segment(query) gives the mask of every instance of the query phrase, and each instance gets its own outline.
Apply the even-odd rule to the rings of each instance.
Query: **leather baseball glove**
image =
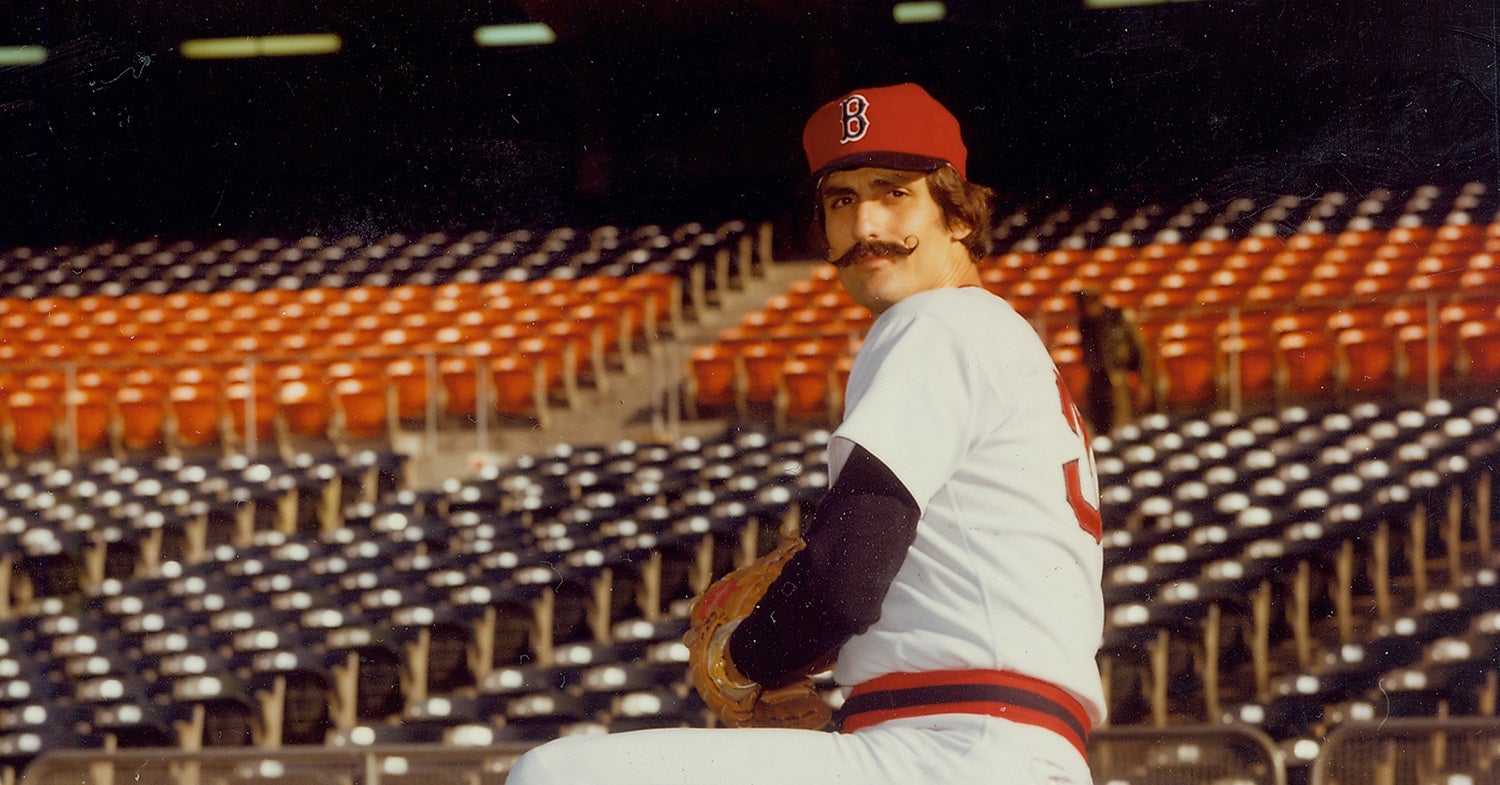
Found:
[[[778,577],[785,565],[805,545],[800,538],[795,538],[750,564],[733,571],[716,582],[693,603],[690,628],[682,639],[689,650],[688,669],[693,685],[713,712],[728,727],[765,727],[823,729],[830,720],[831,710],[806,676],[787,686],[769,690],[742,675],[731,660],[728,649],[729,638],[738,625],[753,609],[771,583]]]

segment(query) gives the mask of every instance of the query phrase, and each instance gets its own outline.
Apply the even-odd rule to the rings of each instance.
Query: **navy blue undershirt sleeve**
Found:
[[[921,510],[909,492],[891,470],[861,446],[855,445],[837,480],[818,505],[803,534],[807,546],[790,561],[762,599],[730,637],[729,656],[743,675],[769,688],[783,686],[803,676],[808,668],[835,653],[849,638],[867,629],[879,618],[881,605],[916,535]]]

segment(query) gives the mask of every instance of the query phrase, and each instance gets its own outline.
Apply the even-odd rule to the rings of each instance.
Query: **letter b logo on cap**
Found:
[[[842,103],[841,144],[857,141],[864,137],[869,127],[869,121],[866,114],[869,103],[862,95],[854,94],[846,98]]]

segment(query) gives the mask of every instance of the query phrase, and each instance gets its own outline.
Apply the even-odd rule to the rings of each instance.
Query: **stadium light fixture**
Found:
[[[45,47],[33,45],[23,45],[21,46],[0,46],[0,67],[9,66],[19,66],[38,65],[44,63],[48,58],[48,52]]]
[[[895,4],[892,9],[892,15],[895,22],[901,24],[931,23],[941,21],[946,17],[947,11],[945,3],[934,0],[926,0],[918,2],[900,2]]]
[[[524,23],[522,24],[502,24],[481,26],[474,31],[474,40],[480,47],[501,47],[545,45],[555,43],[556,35],[553,29],[545,23]]]
[[[342,49],[342,38],[335,34],[315,33],[304,34],[204,39],[191,39],[183,42],[179,48],[181,55],[188,59],[237,59],[318,55],[336,53]]]

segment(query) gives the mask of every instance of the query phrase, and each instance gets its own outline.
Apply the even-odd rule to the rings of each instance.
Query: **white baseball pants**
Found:
[[[811,785],[1093,785],[1087,765],[1077,750],[1057,734],[1045,729],[981,715],[948,714],[889,721],[848,734],[776,729],[662,729],[608,735],[567,737],[542,745],[523,756],[508,776],[507,785],[785,785],[802,782]]]

